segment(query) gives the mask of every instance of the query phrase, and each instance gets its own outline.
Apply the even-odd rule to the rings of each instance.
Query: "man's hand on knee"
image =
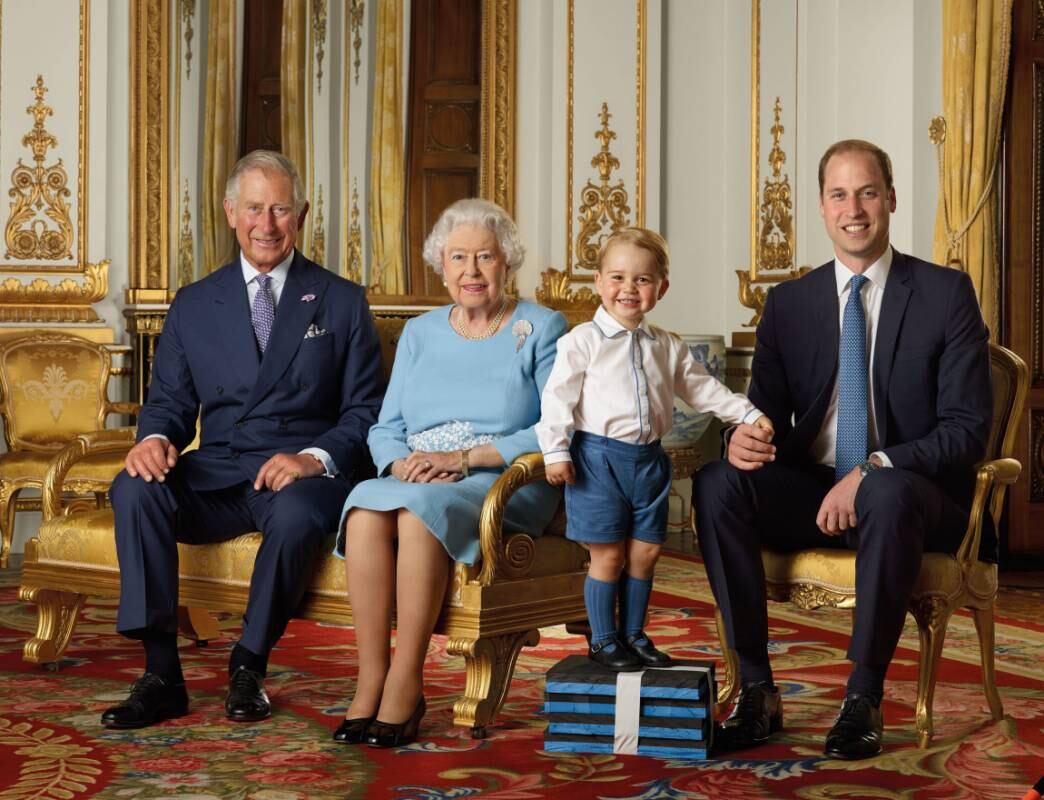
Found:
[[[257,492],[264,488],[277,492],[299,479],[323,474],[325,470],[321,463],[313,456],[306,454],[279,453],[273,456],[262,466],[257,475],[254,484],[254,488]]]
[[[738,469],[750,471],[762,468],[764,464],[773,461],[775,457],[776,448],[771,442],[774,435],[771,427],[765,427],[743,423],[737,426],[732,432],[728,440],[727,458],[728,462]]]
[[[178,451],[166,438],[158,437],[152,437],[143,440],[135,445],[128,453],[125,460],[125,468],[130,477],[140,477],[148,482],[155,480],[163,482],[167,473],[175,466],[178,456]]]
[[[857,517],[855,507],[855,497],[862,478],[858,466],[851,471],[830,490],[824,498],[817,515],[816,524],[825,535],[836,536],[849,529],[857,528]]]

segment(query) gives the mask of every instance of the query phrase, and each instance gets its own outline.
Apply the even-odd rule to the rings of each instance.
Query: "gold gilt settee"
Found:
[[[480,534],[481,559],[475,566],[455,563],[435,633],[447,636],[447,652],[465,657],[465,692],[454,704],[454,724],[470,728],[474,738],[482,737],[504,702],[520,649],[538,644],[540,627],[586,621],[583,594],[587,551],[564,537],[561,513],[542,536],[502,531],[503,512],[509,499],[521,486],[544,478],[543,460],[538,453],[517,458],[490,490],[481,513]],[[58,664],[70,640],[80,609],[87,597],[118,598],[120,583],[111,510],[74,505],[62,508],[61,487],[71,467],[86,457],[126,452],[133,443],[133,428],[102,430],[77,437],[53,461],[45,479],[42,502],[44,518],[37,536],[26,543],[20,599],[38,605],[38,631],[24,646],[23,659],[38,664]],[[261,535],[253,532],[220,544],[179,545],[181,605],[240,614],[245,609],[251,572]],[[305,619],[343,624],[352,623],[342,562],[329,554],[319,561],[297,616]],[[386,372],[405,320],[380,317],[377,321]]]

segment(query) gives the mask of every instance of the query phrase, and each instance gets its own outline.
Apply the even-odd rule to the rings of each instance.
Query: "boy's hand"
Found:
[[[770,435],[769,442],[774,436],[774,427],[770,418],[766,415],[762,415],[754,421],[754,426],[768,432]]]
[[[556,486],[564,484],[574,485],[575,481],[575,471],[572,461],[564,461],[551,464],[545,466],[545,476],[549,484]]]
[[[729,438],[727,449],[727,460],[735,467],[742,470],[750,471],[762,468],[765,464],[774,460],[776,447],[770,443],[774,433],[771,427],[767,430],[758,424],[753,425],[744,423],[737,426]],[[759,423],[765,418],[761,417],[755,422]]]

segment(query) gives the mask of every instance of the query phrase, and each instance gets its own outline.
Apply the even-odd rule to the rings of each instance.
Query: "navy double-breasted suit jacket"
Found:
[[[988,336],[969,276],[895,251],[880,308],[872,371],[874,408],[880,447],[897,468],[905,468],[932,480],[963,508],[969,508],[974,484],[974,465],[985,457],[992,416],[992,396]],[[820,429],[832,395],[838,365],[839,310],[833,260],[801,278],[779,284],[770,291],[758,329],[749,396],[752,402],[774,420],[778,459],[808,464],[810,447]]]
[[[267,351],[260,356],[252,326],[247,292],[239,259],[179,291],[171,304],[156,351],[147,401],[138,419],[138,441],[151,434],[163,434],[181,451],[193,440],[199,417],[200,446],[179,458],[179,470],[193,489],[213,490],[252,480],[270,456],[316,446],[330,454],[341,476],[353,484],[371,468],[365,438],[379,411],[384,389],[379,341],[362,288],[324,269],[295,251],[277,309]]]

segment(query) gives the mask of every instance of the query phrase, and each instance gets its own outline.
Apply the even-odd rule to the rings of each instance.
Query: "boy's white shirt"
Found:
[[[734,393],[700,367],[681,338],[643,320],[633,332],[623,326],[600,305],[592,322],[581,324],[558,340],[556,361],[542,393],[542,417],[535,430],[546,464],[570,461],[569,447],[574,429],[634,444],[653,443],[667,434],[672,427],[674,399],[676,395],[700,412],[710,412],[728,424],[753,423],[761,414],[744,395]]]

